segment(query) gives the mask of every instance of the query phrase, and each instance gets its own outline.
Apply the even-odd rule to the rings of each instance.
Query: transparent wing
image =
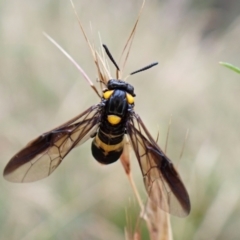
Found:
[[[190,203],[189,196],[184,186],[178,173],[170,160],[163,152],[160,148],[147,130],[145,126],[142,121],[138,115],[134,113],[132,117],[127,124],[127,132],[129,135],[131,143],[139,163],[143,176],[145,186],[151,201],[165,211],[170,213],[175,216],[184,217],[188,215],[190,211]]]
[[[95,105],[66,123],[50,131],[43,134],[27,144],[27,146],[20,151],[14,156],[12,158],[4,169],[4,178],[9,181],[14,182],[32,182],[47,177],[57,168],[64,158],[74,147],[83,143],[91,137],[97,130],[99,123],[100,114],[98,105]]]

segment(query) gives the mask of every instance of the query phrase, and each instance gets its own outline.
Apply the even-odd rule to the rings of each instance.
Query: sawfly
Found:
[[[174,167],[172,162],[161,149],[148,131],[139,115],[134,110],[134,98],[135,96],[134,87],[120,78],[120,69],[106,45],[102,45],[108,57],[116,68],[116,78],[112,78],[107,68],[106,59],[89,43],[80,21],[78,21],[92,53],[97,70],[99,82],[105,87],[100,95],[101,99],[99,103],[92,106],[74,118],[56,128],[41,135],[29,143],[12,158],[5,167],[3,175],[6,180],[13,182],[32,182],[47,177],[54,171],[73,148],[82,144],[92,137],[92,142],[91,149],[93,157],[99,162],[103,164],[110,164],[118,160],[122,155],[126,142],[127,136],[138,160],[142,173],[145,186],[151,201],[166,212],[180,217],[184,217],[188,215],[190,211],[190,202],[188,194],[177,171]],[[127,45],[131,45],[138,21],[138,18],[124,49],[125,50]],[[130,75],[146,70],[158,64],[154,63],[131,73]],[[90,81],[85,73],[80,70],[88,81]],[[67,57],[71,59],[67,53],[60,49]],[[91,84],[94,90],[98,93],[95,87]],[[51,42],[55,41],[49,37]]]

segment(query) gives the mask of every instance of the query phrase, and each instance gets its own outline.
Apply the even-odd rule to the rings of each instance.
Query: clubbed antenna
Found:
[[[158,63],[159,62],[155,62],[142,68],[131,73],[129,74],[132,75],[138,73],[142,71],[144,71],[153,67],[157,65]]]

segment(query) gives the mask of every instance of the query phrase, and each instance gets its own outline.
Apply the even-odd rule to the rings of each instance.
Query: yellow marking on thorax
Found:
[[[115,91],[113,90],[108,90],[104,92],[103,95],[104,99],[109,99],[113,93]]]
[[[113,125],[114,125],[118,124],[121,120],[122,119],[118,116],[114,115],[108,115],[107,118],[108,122]]]
[[[126,94],[127,101],[129,104],[133,104],[134,102],[134,98],[131,94],[127,93]]]

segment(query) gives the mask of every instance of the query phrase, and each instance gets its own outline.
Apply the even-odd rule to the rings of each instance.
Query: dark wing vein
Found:
[[[91,137],[97,130],[99,123],[100,113],[98,105],[94,105],[81,114],[71,120],[52,130],[43,134],[29,143],[9,161],[4,170],[4,178],[12,182],[32,182],[47,177],[57,168],[64,158],[75,146],[83,143]]]
[[[139,163],[143,176],[146,189],[151,200],[152,201],[163,210],[180,217],[184,217],[188,215],[190,211],[190,202],[188,194],[182,182],[180,177],[169,158],[165,155],[147,130],[145,126],[140,118],[137,114],[133,113],[132,118],[128,121],[127,126],[127,132],[129,135],[131,143]]]

